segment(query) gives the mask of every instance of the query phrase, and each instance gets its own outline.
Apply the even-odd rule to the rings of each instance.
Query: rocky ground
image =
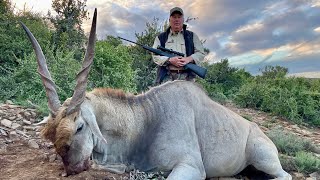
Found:
[[[40,131],[42,127],[33,125],[36,122],[40,120],[35,109],[21,107],[13,104],[9,101],[5,104],[0,104],[0,179],[9,179],[13,180],[18,179],[69,179],[73,180],[80,179],[104,179],[109,180],[145,179],[148,175],[142,172],[133,172],[122,175],[119,175],[95,169],[91,169],[77,175],[66,177],[62,177],[63,169],[60,157],[55,154],[53,146],[50,142],[44,140],[39,137]],[[294,133],[302,137],[310,140],[320,148],[320,130],[316,128],[312,129],[302,126],[298,126],[281,119],[274,117],[262,112],[258,112],[250,109],[240,109],[228,103],[228,107],[242,116],[250,118],[250,120],[255,122],[266,132],[273,128],[281,126],[286,130]],[[294,179],[307,179],[309,180],[319,178],[319,176],[316,172],[310,175],[306,175],[296,172],[289,172],[293,175]],[[150,179],[160,179],[155,175],[149,175]],[[245,177],[242,179],[249,179]]]

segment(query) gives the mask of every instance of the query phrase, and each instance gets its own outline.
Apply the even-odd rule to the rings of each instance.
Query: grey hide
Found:
[[[153,88],[144,94],[122,98],[107,96],[99,96],[92,93],[87,93],[85,102],[81,106],[81,111],[89,111],[94,116],[83,117],[88,124],[98,124],[100,130],[107,143],[93,135],[94,148],[93,153],[94,160],[102,167],[110,168],[119,166],[119,172],[123,171],[127,164],[143,171],[164,171],[169,173],[168,180],[194,180],[215,177],[230,177],[242,171],[246,166],[251,165],[258,169],[279,179],[291,179],[290,175],[283,170],[279,161],[277,149],[273,143],[259,128],[255,123],[246,120],[234,112],[211,100],[202,89],[194,83],[185,81],[173,81]],[[116,167],[113,172],[118,172]]]

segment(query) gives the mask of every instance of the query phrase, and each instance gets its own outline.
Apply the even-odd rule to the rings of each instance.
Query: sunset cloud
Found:
[[[167,1],[155,0],[151,1],[145,0],[130,0],[126,1],[118,0],[91,0],[87,2],[88,11],[92,13],[94,8],[98,7],[98,26],[97,33],[99,39],[104,39],[107,35],[122,36],[129,39],[135,40],[135,33],[140,33],[144,31],[146,22],[150,22],[155,18],[159,18],[160,24],[169,19],[169,11],[172,7],[179,6],[183,8],[185,14],[185,18],[190,17],[197,18],[187,23],[190,30],[196,32],[201,39],[206,41],[204,45],[209,49],[211,53],[206,59],[212,62],[216,62],[223,58],[229,58],[230,64],[241,67],[245,67],[252,72],[267,63],[275,64],[276,63],[286,65],[294,71],[304,71],[309,70],[320,71],[319,51],[320,37],[320,7],[319,0],[272,0],[268,1],[262,0],[243,0],[239,1],[229,0],[214,0],[210,1],[198,0],[183,0]],[[25,2],[32,7],[43,7],[40,12],[46,12],[50,7],[50,0],[36,0],[32,1],[22,0],[13,0],[21,10],[21,4]],[[86,32],[88,32],[91,20],[89,19],[83,26]],[[41,6],[37,4],[42,2]]]

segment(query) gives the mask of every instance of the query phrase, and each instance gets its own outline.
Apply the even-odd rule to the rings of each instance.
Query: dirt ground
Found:
[[[61,159],[56,155],[52,144],[47,141],[40,138],[39,135],[40,127],[32,127],[31,123],[37,121],[37,116],[32,109],[25,109],[19,106],[4,104],[0,104],[0,179],[3,180],[12,180],[45,179],[54,180],[58,179],[75,180],[87,179],[90,180],[98,179],[113,180],[126,180],[131,178],[129,174],[118,175],[100,170],[91,169],[76,175],[65,177],[61,176],[64,172]],[[299,127],[286,121],[280,119],[274,120],[274,118],[264,113],[248,109],[240,109],[230,105],[226,105],[232,110],[243,116],[250,116],[265,132],[277,126],[282,126],[287,130],[293,132],[302,137],[310,140],[320,148],[320,130],[317,128],[313,129],[309,129],[305,127]],[[308,178],[308,175],[303,175],[296,172],[289,172],[296,179],[304,179]]]
[[[40,147],[40,149],[36,149],[30,148],[26,142],[22,140],[18,140],[10,143],[7,147],[6,152],[0,152],[0,166],[1,172],[0,179],[22,180],[33,179],[47,179],[51,180],[66,179],[72,180],[89,179],[122,180],[129,179],[128,174],[124,175],[118,175],[102,171],[91,169],[82,173],[72,176],[66,177],[62,177],[62,173],[64,172],[61,160],[54,160],[49,161],[48,157],[51,155],[56,155],[52,149],[48,149],[44,147]]]

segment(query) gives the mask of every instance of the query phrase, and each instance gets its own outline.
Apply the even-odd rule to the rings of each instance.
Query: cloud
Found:
[[[98,6],[101,18],[98,33],[102,39],[106,34],[113,35],[120,35],[131,39],[135,39],[134,33],[144,31],[146,22],[151,22],[154,17],[160,18],[160,22],[168,19],[168,12],[173,7],[178,6],[183,8],[185,15],[185,19],[188,17],[193,17],[198,19],[188,22],[189,29],[197,33],[200,39],[206,40],[205,47],[209,48],[211,52],[206,58],[207,60],[218,61],[224,58],[228,58],[231,64],[240,66],[244,64],[249,64],[254,65],[287,60],[294,61],[305,61],[304,58],[308,56],[308,63],[313,55],[319,53],[319,41],[320,23],[318,19],[320,12],[318,1],[289,0],[273,0],[269,1],[259,0],[255,1],[249,0],[236,1],[230,0],[222,0],[206,1],[200,0],[174,1],[166,2],[158,0],[152,1],[125,1],[116,0],[105,3],[95,4],[96,1],[90,1],[92,7]]]
[[[237,67],[242,68],[243,68],[248,71],[255,75],[260,73],[260,71],[259,70],[264,68],[264,67],[268,65],[275,66],[280,66],[288,68],[289,72],[289,74],[293,73],[310,72],[319,72],[320,62],[319,60],[315,60],[315,59],[319,59],[320,55],[320,53],[318,54],[308,55],[303,57],[303,59],[300,58],[302,57],[293,57],[289,60],[285,61],[262,62],[261,63],[253,64],[247,64],[237,65]]]
[[[319,60],[316,54],[319,55],[320,33],[320,5],[319,0],[271,0],[267,1],[263,0],[243,0],[239,1],[231,0],[214,0],[210,1],[198,0],[181,0],[167,1],[155,0],[151,1],[145,0],[89,0],[87,6],[91,17],[94,8],[98,7],[98,25],[97,33],[99,39],[104,39],[107,35],[120,36],[130,39],[135,40],[135,33],[140,33],[144,31],[146,27],[146,22],[151,22],[155,18],[159,18],[160,23],[169,19],[169,10],[173,7],[178,6],[184,9],[185,18],[192,17],[197,19],[187,22],[189,30],[196,32],[201,40],[206,40],[204,46],[212,52],[207,58],[213,61],[218,61],[223,58],[228,58],[231,64],[240,66],[245,65],[253,66],[260,64],[282,62],[300,62],[308,67],[315,64],[310,63],[314,57],[314,61]],[[85,32],[88,32],[91,25],[91,20],[87,20],[84,25]],[[17,2],[23,1],[32,4],[31,1],[21,0],[13,0]],[[303,66],[297,63],[289,63],[295,65]]]

